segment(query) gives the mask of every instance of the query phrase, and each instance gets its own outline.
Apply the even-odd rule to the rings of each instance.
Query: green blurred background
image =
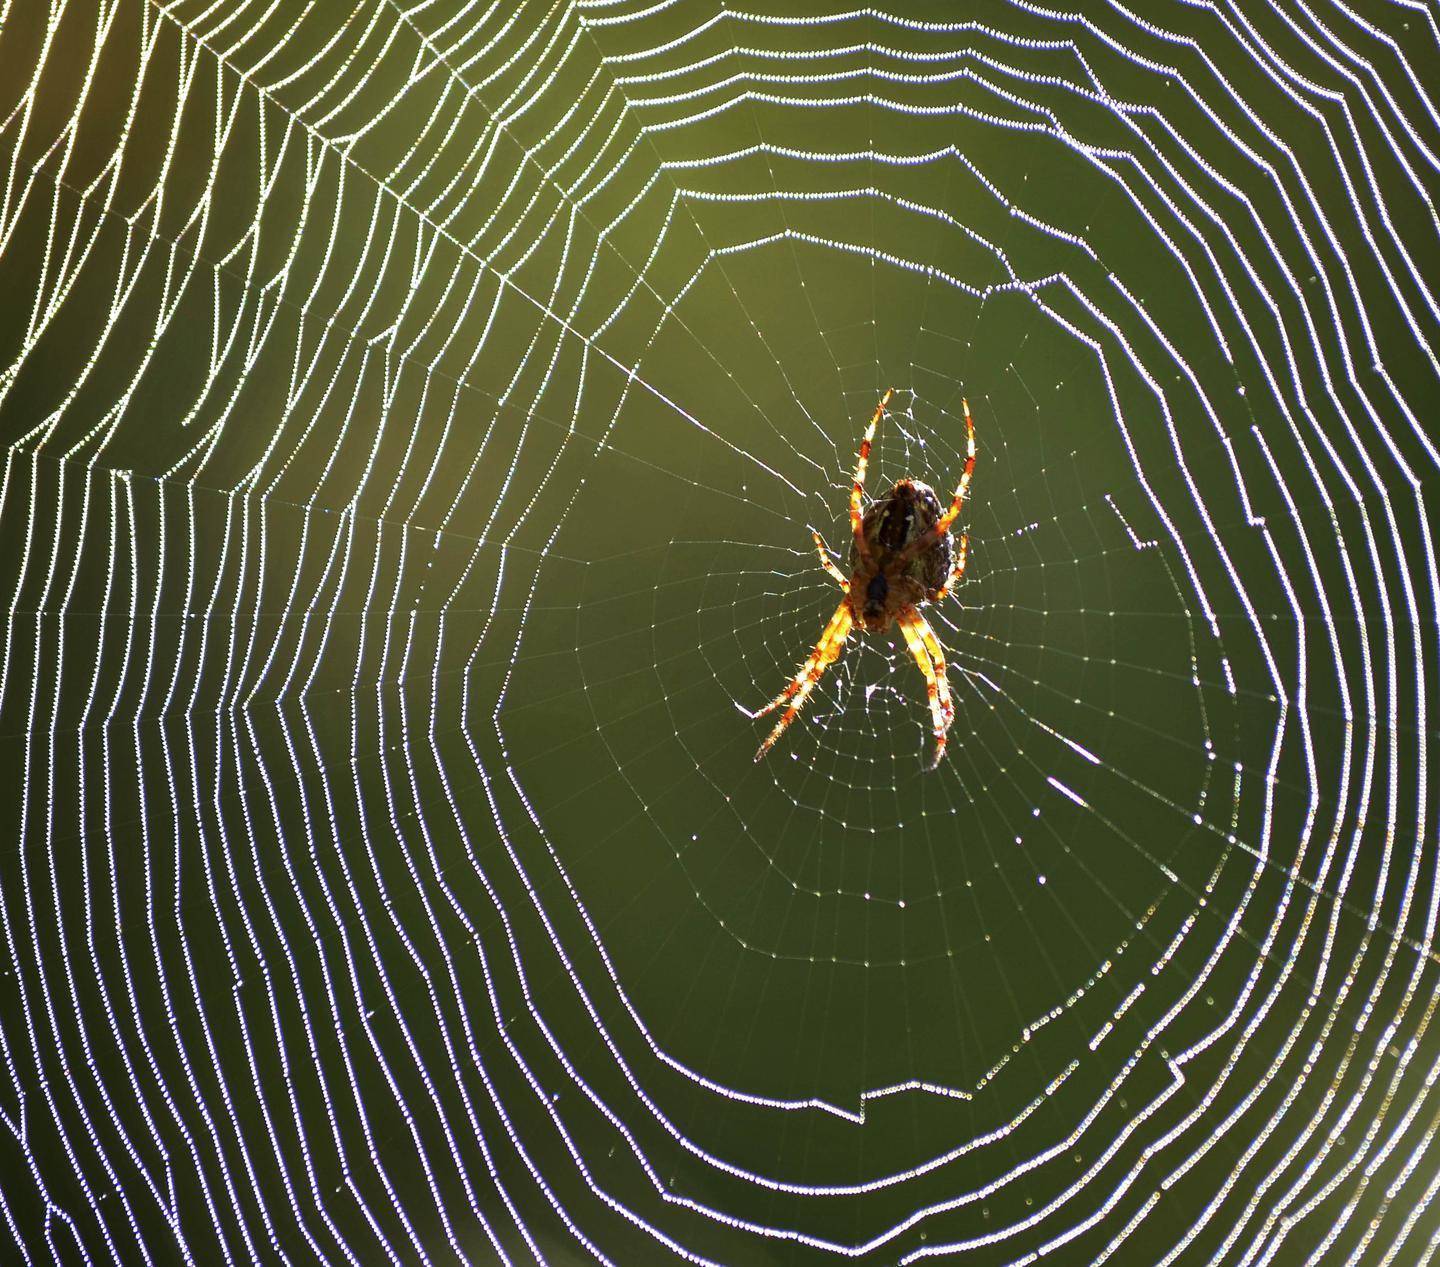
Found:
[[[3,1014],[15,1129],[3,1189],[16,1243],[30,1259],[669,1262],[684,1250],[721,1263],[894,1262],[944,1246],[972,1261],[1192,1261],[1348,1253],[1422,1262],[1433,1106],[1433,812],[1425,762],[1435,614],[1423,402],[1435,392],[1426,336],[1433,167],[1420,170],[1424,46],[1402,9],[1293,27],[1281,13],[918,5],[816,23],[811,8],[121,5],[5,14],[0,423],[9,446],[0,498],[0,581],[10,597],[0,727],[12,767]],[[963,464],[963,395],[979,434],[966,581],[932,616],[958,705],[946,762],[932,773],[923,682],[900,642],[858,636],[764,763],[754,710],[794,673],[838,599],[809,542],[813,527],[844,557],[846,492],[863,423],[891,385],[869,489],[910,474],[948,491]],[[1308,93],[1276,68],[1337,83],[1317,30],[1392,58],[1371,74],[1399,97]]]

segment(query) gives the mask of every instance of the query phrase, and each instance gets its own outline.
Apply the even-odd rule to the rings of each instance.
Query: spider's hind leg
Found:
[[[754,717],[762,716],[794,698],[792,702],[755,754],[755,760],[759,761],[775,743],[797,714],[827,667],[839,658],[853,622],[848,600],[844,600],[838,607],[806,662],[783,691],[768,704],[750,715]]]
[[[934,769],[938,764],[945,750],[948,731],[955,715],[948,682],[947,670],[942,647],[924,617],[912,608],[905,611],[898,617],[901,629],[912,655],[926,680],[928,701],[932,719],[932,728],[935,741],[935,752],[929,768]]]

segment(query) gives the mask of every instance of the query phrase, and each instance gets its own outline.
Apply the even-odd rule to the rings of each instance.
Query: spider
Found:
[[[879,634],[898,622],[908,648],[926,680],[935,744],[931,770],[940,762],[954,714],[942,647],[919,607],[945,598],[964,574],[969,536],[962,533],[956,550],[949,530],[962,509],[976,460],[975,433],[967,401],[962,400],[967,433],[967,458],[952,502],[942,515],[937,495],[927,484],[909,477],[898,480],[883,498],[861,511],[868,460],[875,432],[895,389],[885,391],[866,429],[860,445],[848,506],[853,538],[848,558],[850,578],[842,574],[818,530],[811,532],[824,569],[846,593],[804,665],[778,696],[750,716],[760,717],[787,703],[788,707],[754,756],[758,763],[793,721],[826,668],[838,659],[852,627]]]

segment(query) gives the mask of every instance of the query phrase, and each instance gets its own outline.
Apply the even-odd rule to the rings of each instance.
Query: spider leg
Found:
[[[929,768],[934,769],[944,753],[948,731],[953,720],[954,713],[943,652],[939,642],[923,616],[912,608],[902,612],[899,622],[907,644],[926,681],[936,751]]]
[[[827,667],[838,659],[853,622],[848,599],[839,605],[805,664],[781,693],[766,706],[751,715],[759,717],[794,699],[755,754],[755,760],[759,761],[773,745],[795,717]]]
[[[949,577],[946,582],[935,594],[933,601],[938,602],[949,596],[954,587],[962,577],[966,566],[968,550],[968,534],[962,534],[959,541],[957,557]]]
[[[822,567],[847,593],[849,588],[849,581],[840,570],[833,560],[819,532],[812,529],[812,536],[820,556]]]
[[[862,558],[870,558],[870,550],[863,533],[863,516],[861,506],[869,455],[877,426],[894,391],[894,387],[886,389],[864,433],[859,450],[850,499],[850,518],[857,550]]]
[[[967,457],[960,479],[950,506],[926,532],[917,536],[898,556],[907,562],[926,550],[948,531],[960,513],[967,495],[976,462],[977,451],[974,428],[967,400],[961,398],[967,430]]]
[[[962,404],[967,430],[967,455],[965,465],[950,506],[937,522],[933,530],[936,538],[948,530],[960,513],[973,473],[977,455],[974,426],[967,400],[962,397]]]
[[[840,646],[848,635],[853,619],[847,602],[842,602],[830,619],[806,662],[787,685],[785,689],[765,706],[748,714],[753,718],[764,716],[787,701],[804,686],[808,676],[819,665],[821,671],[838,657]],[[832,641],[836,644],[830,655]],[[828,653],[830,658],[821,661]]]

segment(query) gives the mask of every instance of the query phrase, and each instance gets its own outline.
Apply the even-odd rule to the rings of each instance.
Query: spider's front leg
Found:
[[[754,759],[758,762],[774,744],[797,714],[827,667],[838,659],[853,622],[848,599],[840,604],[806,662],[784,690],[767,705],[750,715],[754,717],[763,716],[793,698],[790,705],[757,751]]]
[[[877,427],[894,392],[894,387],[887,389],[877,406],[864,433],[859,450],[849,505],[852,530],[859,557],[867,560],[870,556],[869,545],[864,536],[863,527],[862,497],[864,489],[869,456]]]
[[[967,432],[967,457],[955,493],[949,506],[930,528],[918,536],[901,552],[900,557],[905,563],[927,550],[948,531],[962,510],[973,474],[977,456],[977,451],[974,427],[967,400],[962,398],[962,403]]]
[[[977,451],[974,426],[967,400],[962,397],[962,405],[967,431],[967,456],[958,485],[950,506],[937,522],[933,530],[936,540],[945,533],[960,513],[972,478],[977,456]]]

